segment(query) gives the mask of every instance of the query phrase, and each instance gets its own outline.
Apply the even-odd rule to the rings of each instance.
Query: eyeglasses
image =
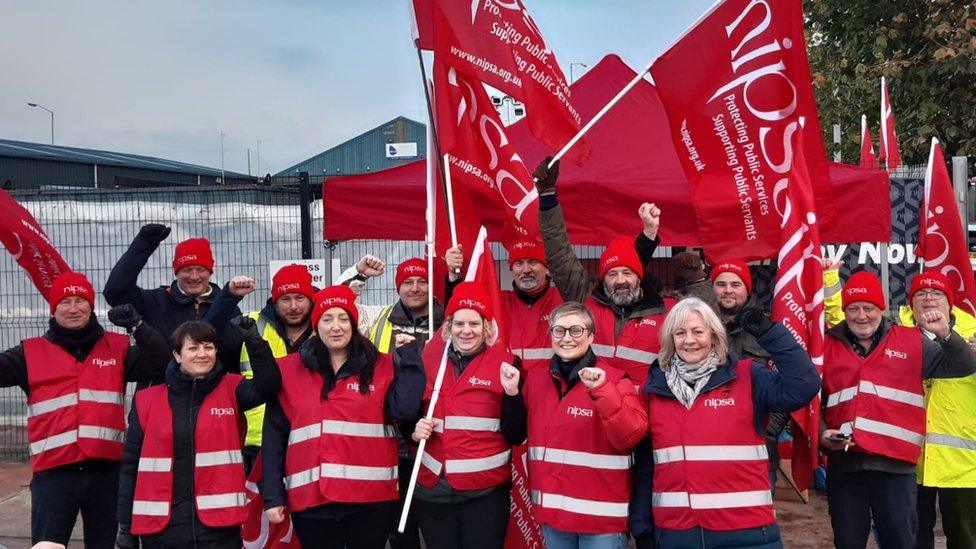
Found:
[[[556,339],[562,339],[568,332],[572,339],[577,339],[583,336],[587,332],[587,328],[579,325],[574,325],[569,327],[565,327],[560,325],[556,325],[551,327],[549,331],[552,337]]]
[[[930,290],[920,290],[915,293],[915,297],[923,299],[931,299],[935,300],[945,298],[946,294],[940,290],[928,289]]]

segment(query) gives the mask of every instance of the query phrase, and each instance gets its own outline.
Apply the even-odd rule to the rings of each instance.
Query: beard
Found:
[[[642,297],[642,289],[638,286],[632,287],[626,284],[618,284],[615,288],[611,289],[605,285],[604,289],[611,302],[618,307],[625,307],[638,302]]]
[[[515,284],[518,289],[524,292],[530,292],[536,289],[539,285],[539,278],[533,275],[531,276],[524,276],[519,278],[515,280]]]
[[[310,314],[305,314],[297,320],[293,321],[288,319],[288,317],[281,316],[282,325],[288,328],[295,328],[303,326],[309,324]]]

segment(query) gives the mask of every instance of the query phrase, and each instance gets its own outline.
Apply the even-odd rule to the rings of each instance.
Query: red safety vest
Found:
[[[924,391],[922,383],[922,334],[918,329],[899,326],[892,326],[868,357],[862,359],[845,343],[832,336],[826,338],[823,375],[823,383],[826,396],[824,418],[828,427],[853,435],[854,446],[852,450],[883,455],[891,458],[914,463],[918,461],[926,430]]]
[[[506,317],[510,326],[518,327],[510,332],[510,347],[513,354],[522,358],[522,367],[528,372],[537,368],[547,368],[553,353],[549,329],[549,316],[552,310],[562,303],[563,299],[554,285],[550,285],[543,295],[531,305],[527,305],[514,291],[502,291],[502,299],[505,307]]]
[[[699,396],[689,410],[675,398],[651,394],[650,399],[650,421],[654,466],[652,501],[654,522],[659,528],[681,530],[700,526],[709,530],[726,531],[766,526],[776,523],[768,472],[768,456],[764,439],[755,430],[751,385],[752,360],[741,360],[735,366],[736,378]]]
[[[459,379],[455,376],[453,364],[448,359],[433,417],[442,421],[427,442],[425,451],[422,456],[418,483],[431,489],[443,475],[451,487],[459,491],[485,489],[509,482],[511,478],[510,463],[511,447],[501,434],[500,419],[504,392],[500,382],[500,367],[502,362],[512,363],[513,356],[498,344],[487,348],[467,365]],[[423,358],[427,380],[424,400],[430,402],[440,362],[447,344],[442,338],[434,338],[424,347]]]
[[[643,386],[649,372],[651,363],[656,360],[660,349],[659,331],[667,314],[661,313],[628,320],[619,335],[615,335],[616,316],[611,308],[596,301],[592,297],[588,297],[585,304],[594,317],[596,327],[596,331],[592,348],[597,356],[606,360],[609,365],[622,371],[639,386]]]
[[[393,362],[388,354],[379,354],[368,393],[364,395],[359,390],[359,377],[355,375],[339,380],[324,401],[320,395],[325,380],[320,373],[305,366],[299,354],[295,353],[279,359],[283,385],[279,397],[282,408],[291,425],[286,452],[284,469],[289,511],[294,512],[335,502],[374,502],[398,499],[398,455],[394,427],[386,422],[384,411],[385,396],[393,382],[394,372]]]
[[[34,473],[57,467],[90,459],[122,461],[122,441],[125,428],[124,397],[125,393],[124,366],[129,343],[128,336],[105,332],[82,363],[56,344],[43,337],[31,338],[23,341],[30,390],[28,397],[28,435],[30,459]]]
[[[245,523],[247,501],[242,451],[245,424],[242,413],[237,404],[236,390],[243,378],[235,374],[225,374],[215,388],[204,398],[197,415],[194,436],[193,458],[194,498],[197,515],[203,524],[210,527],[228,527]],[[154,534],[163,531],[169,523],[173,498],[173,471],[174,449],[173,416],[169,401],[168,385],[158,385],[135,393],[135,403],[139,420],[145,434],[138,463],[133,503],[131,532],[138,535]]]
[[[583,383],[579,382],[560,400],[552,375],[547,368],[528,372],[523,391],[528,411],[528,467],[534,514],[537,522],[562,531],[586,534],[598,534],[628,532],[628,506],[631,494],[631,452],[617,450],[609,442],[601,420]],[[623,372],[608,367],[601,359],[595,365],[607,372],[606,383],[614,385],[624,376]]]

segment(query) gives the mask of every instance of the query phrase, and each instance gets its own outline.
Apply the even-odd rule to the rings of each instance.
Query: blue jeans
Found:
[[[546,525],[541,526],[546,549],[624,549],[628,548],[629,536],[625,533],[601,534],[581,534],[566,532],[552,528]]]

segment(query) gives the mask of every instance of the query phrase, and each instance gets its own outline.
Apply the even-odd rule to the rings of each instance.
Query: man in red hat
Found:
[[[127,250],[112,269],[103,291],[106,301],[111,305],[130,303],[141,313],[145,321],[168,337],[176,327],[188,320],[204,319],[219,292],[219,287],[210,281],[215,263],[209,241],[204,238],[190,238],[177,244],[172,262],[175,278],[170,285],[147,290],[139,287],[137,283],[138,277],[151,256],[170,233],[170,228],[164,225],[152,223],[143,226]],[[245,292],[248,288],[231,285],[231,293]],[[234,316],[240,316],[240,311],[235,309]]]
[[[130,345],[129,336],[104,331],[94,314],[95,291],[82,273],[67,272],[54,279],[48,299],[51,315],[49,328],[43,336],[26,339],[19,345],[0,353],[0,387],[19,386],[27,396],[27,434],[31,464],[34,475],[30,484],[32,544],[46,541],[67,545],[80,510],[83,518],[85,547],[113,548],[117,530],[116,513],[123,434],[125,427],[124,402],[126,381],[149,382],[161,379],[170,356],[167,343],[159,333],[144,322],[138,312],[129,304],[116,306],[108,312],[109,320],[133,334],[136,344]]]
[[[976,372],[976,361],[966,341],[951,330],[949,316],[936,308],[923,309],[915,320],[920,329],[895,325],[883,315],[886,303],[879,278],[865,270],[852,274],[841,292],[844,321],[828,330],[825,339],[823,378],[821,447],[828,452],[828,505],[836,547],[865,547],[873,520],[881,547],[914,547],[918,523],[916,508],[916,467],[926,434],[926,415],[923,379],[964,377]]]
[[[505,308],[505,318],[510,325],[518,328],[512,330],[509,336],[511,349],[514,355],[521,357],[523,367],[529,369],[548,366],[553,353],[549,333],[549,313],[564,301],[556,286],[552,284],[543,245],[538,241],[522,240],[509,245],[508,263],[512,276],[512,290],[502,291],[502,302]]]

